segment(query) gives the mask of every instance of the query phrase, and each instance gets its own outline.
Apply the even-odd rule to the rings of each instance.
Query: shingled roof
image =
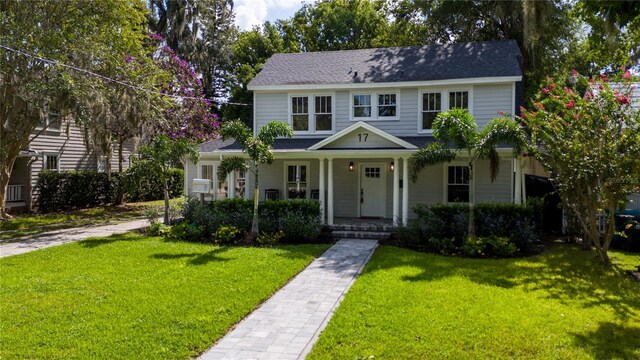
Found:
[[[522,76],[520,65],[520,49],[514,40],[406,47],[365,49],[357,50],[275,54],[265,63],[262,70],[249,84],[249,90],[264,86],[291,85],[336,84],[379,83],[413,81],[424,81],[486,77],[499,77]]]

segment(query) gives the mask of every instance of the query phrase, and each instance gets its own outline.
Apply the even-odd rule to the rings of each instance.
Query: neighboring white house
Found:
[[[293,139],[277,139],[273,147],[276,158],[275,164],[260,167],[261,199],[274,198],[284,199],[298,197],[320,200],[325,223],[332,225],[337,218],[372,217],[405,221],[413,215],[411,209],[416,204],[467,202],[470,186],[475,186],[477,202],[520,203],[522,198],[522,167],[509,148],[498,149],[501,156],[500,173],[493,183],[490,178],[488,161],[479,161],[475,164],[476,176],[470,184],[464,161],[456,161],[426,168],[415,183],[408,180],[407,158],[417,149],[433,141],[431,124],[439,112],[455,107],[468,109],[481,127],[502,113],[516,114],[523,97],[522,86],[521,53],[515,41],[500,41],[459,44],[274,55],[265,64],[262,70],[247,86],[254,94],[253,129],[257,130],[272,120],[287,122],[294,130]],[[185,191],[189,195],[194,177],[210,179],[212,190],[208,199],[231,197],[251,197],[254,185],[250,174],[233,173],[226,179],[217,179],[217,165],[224,156],[241,155],[241,148],[233,141],[214,140],[200,145],[200,163],[186,166]]]

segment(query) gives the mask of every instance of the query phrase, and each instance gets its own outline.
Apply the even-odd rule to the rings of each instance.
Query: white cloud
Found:
[[[235,0],[235,22],[241,30],[249,30],[256,25],[260,25],[267,20],[274,20],[278,18],[286,17],[302,6],[302,0]]]

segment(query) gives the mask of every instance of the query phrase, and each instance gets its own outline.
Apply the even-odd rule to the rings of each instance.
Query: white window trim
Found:
[[[50,123],[49,120],[49,115],[48,112],[44,119],[44,127],[43,127],[38,124],[35,129],[36,130],[41,131],[45,129],[44,131],[48,133],[60,134],[62,130],[63,120],[60,114],[58,112],[59,122],[59,127],[58,129],[52,128]]]
[[[468,205],[468,202],[448,202],[448,167],[453,166],[463,166],[467,167],[469,163],[462,161],[454,161],[447,163],[443,163],[443,204],[449,204]],[[473,189],[475,189],[475,176],[470,179],[469,186],[469,195],[471,195],[471,188],[473,185]]]
[[[422,122],[423,96],[424,93],[441,93],[441,112],[445,112],[450,110],[449,97],[449,92],[454,92],[467,91],[469,95],[468,96],[469,106],[468,110],[471,115],[474,116],[473,107],[473,87],[465,87],[445,88],[440,87],[436,88],[418,88],[418,114],[417,129],[419,134],[432,134],[434,129],[422,129]]]
[[[331,92],[297,93],[288,93],[288,102],[287,106],[288,110],[288,118],[287,122],[293,130],[292,97],[307,97],[309,102],[308,109],[308,125],[309,131],[293,131],[294,135],[299,134],[334,134],[336,127],[336,118],[335,109],[336,105],[335,100],[335,93]],[[315,116],[315,96],[329,96],[331,99],[331,107],[332,129],[328,130],[316,131]]]
[[[223,200],[217,198],[217,193],[219,182],[218,176],[217,175],[217,171],[221,161],[200,161],[197,165],[197,178],[202,180],[202,165],[209,165],[213,166],[213,187],[211,188],[209,193],[204,195],[210,197],[214,200]],[[226,181],[227,185],[227,196],[224,198],[229,198],[229,191],[228,187],[230,182],[230,175],[227,175]]]
[[[288,190],[287,186],[288,180],[288,166],[306,166],[306,174],[307,178],[306,182],[307,186],[307,190],[305,195],[305,199],[310,199],[311,187],[311,171],[310,162],[306,161],[284,161],[284,168],[283,185],[284,193],[282,198],[288,200]]]
[[[399,121],[401,116],[401,93],[399,89],[388,89],[390,90],[373,92],[363,91],[351,91],[349,105],[350,103],[349,117],[352,122],[362,121]],[[392,94],[396,96],[396,116],[392,117],[380,117],[378,112],[380,104],[378,102],[378,95],[385,95],[388,94]],[[371,96],[371,117],[354,117],[354,106],[353,97],[357,95],[367,95]]]
[[[48,157],[53,156],[57,157],[56,167],[58,167],[53,171],[60,172],[60,153],[58,152],[45,152],[47,153],[43,153],[43,162],[42,169],[45,170],[54,170],[52,169],[47,169],[47,163]]]

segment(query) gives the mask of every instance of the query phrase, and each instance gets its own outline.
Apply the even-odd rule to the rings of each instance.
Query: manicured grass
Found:
[[[146,211],[150,208],[156,208],[162,210],[164,205],[164,200],[155,201],[132,203],[125,204],[121,206],[110,206],[76,210],[58,213],[40,214],[32,214],[18,215],[14,218],[7,221],[0,221],[0,242],[11,242],[12,239],[28,235],[34,235],[43,232],[90,225],[98,225],[113,222],[127,221],[144,217]],[[180,203],[185,200],[181,198],[171,199],[171,203]]]
[[[501,359],[506,358],[531,359],[640,359],[640,285],[619,269],[605,270],[598,262],[593,252],[586,252],[571,246],[559,244],[536,257],[502,260],[453,258],[415,252],[392,247],[382,247],[378,249],[342,303],[310,354],[309,359]],[[613,253],[612,257],[628,268],[640,265],[640,255]]]
[[[95,239],[41,250],[21,255],[0,259],[0,359],[33,358],[56,359],[68,358],[133,359],[186,359],[205,351],[232,326],[278,289],[322,252],[329,245],[304,245],[267,248],[219,247],[211,245],[167,241],[131,234]]]

